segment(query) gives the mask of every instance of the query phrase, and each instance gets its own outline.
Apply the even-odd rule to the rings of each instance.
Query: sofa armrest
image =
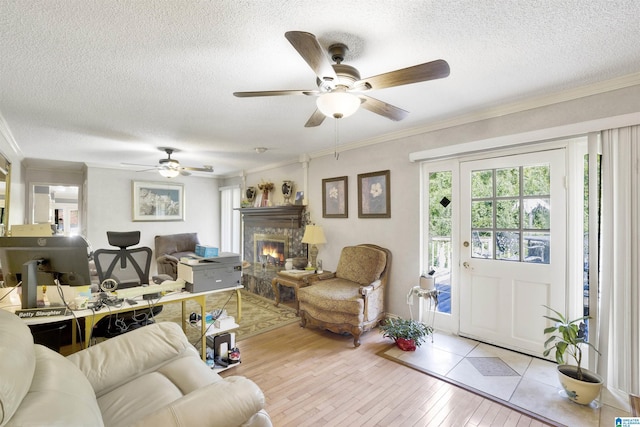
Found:
[[[263,409],[265,405],[265,399],[263,393],[254,382],[244,377],[236,376],[231,376],[190,393],[135,423],[135,427],[155,427],[160,426],[167,427],[206,426],[238,426],[243,425]],[[262,422],[254,425],[272,426],[267,414],[263,412],[264,416],[259,417]]]
[[[359,291],[360,295],[366,296],[370,294],[374,291],[380,287],[382,282],[379,280],[377,280],[366,286],[360,286]]]
[[[197,357],[197,352],[191,344],[178,324],[171,322],[159,322],[110,339],[81,351],[66,357],[84,373],[98,396],[102,394],[124,382],[145,372],[154,369],[175,358],[190,352]]]
[[[159,256],[156,261],[158,263],[168,263],[172,264],[177,265],[179,262],[178,258],[168,254],[164,254],[160,256]]]

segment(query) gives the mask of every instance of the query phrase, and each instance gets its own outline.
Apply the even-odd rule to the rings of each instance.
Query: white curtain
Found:
[[[609,389],[629,393],[640,393],[640,277],[639,273],[640,259],[640,149],[639,126],[602,131],[602,217],[601,240],[600,309],[597,346],[601,354],[598,363],[598,372],[605,378],[605,384]]]
[[[221,215],[220,213],[221,222],[220,239],[221,243],[220,247],[221,251],[226,252],[240,253],[240,214],[237,208],[240,208],[241,195],[239,186],[220,187],[221,203]]]

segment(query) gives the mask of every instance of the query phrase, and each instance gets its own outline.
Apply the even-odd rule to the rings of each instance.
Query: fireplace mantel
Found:
[[[304,205],[282,205],[284,206],[264,207],[254,207],[240,208],[239,210],[241,213],[245,226],[269,227],[296,228],[300,228],[303,224],[303,217]]]

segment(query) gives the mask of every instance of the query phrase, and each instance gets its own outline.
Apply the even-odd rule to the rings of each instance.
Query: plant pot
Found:
[[[559,380],[569,399],[577,403],[584,405],[589,405],[595,398],[599,396],[603,382],[602,378],[598,375],[586,369],[582,368],[583,380],[577,380],[577,367],[573,365],[560,365],[557,367]]]
[[[397,338],[396,340],[396,344],[401,350],[406,351],[415,351],[416,349],[416,344],[414,340],[410,339],[401,338]]]

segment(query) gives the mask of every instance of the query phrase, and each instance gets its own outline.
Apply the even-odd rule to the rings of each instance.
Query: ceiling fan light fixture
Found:
[[[166,178],[173,178],[179,175],[181,170],[173,168],[167,167],[166,168],[162,168],[158,169],[159,174],[162,176]]]
[[[316,101],[318,110],[328,117],[332,117],[337,119],[347,117],[355,113],[358,109],[361,103],[360,99],[356,96],[343,91],[333,91],[319,96]]]

